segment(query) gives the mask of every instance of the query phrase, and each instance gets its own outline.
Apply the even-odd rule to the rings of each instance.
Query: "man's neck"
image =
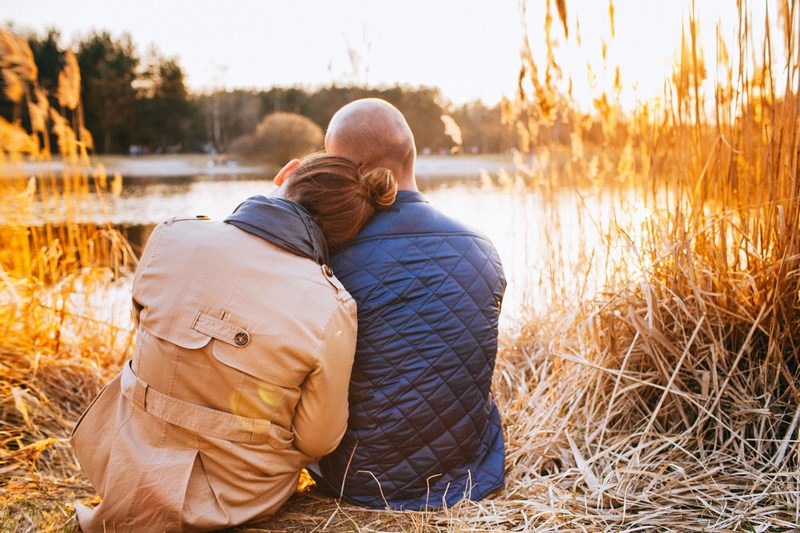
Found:
[[[411,176],[413,177],[401,180],[398,180],[398,190],[403,190],[418,191],[417,183],[416,182],[415,177]]]

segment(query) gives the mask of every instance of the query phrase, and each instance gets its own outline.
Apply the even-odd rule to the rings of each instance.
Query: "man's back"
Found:
[[[328,488],[363,506],[413,509],[451,505],[465,497],[477,500],[503,485],[504,447],[499,415],[489,392],[497,347],[497,322],[505,284],[501,263],[489,240],[436,211],[416,191],[400,191],[394,206],[367,225],[351,246],[333,259],[334,272],[358,303],[359,326],[357,351],[351,379],[348,430],[338,449],[319,463]]]

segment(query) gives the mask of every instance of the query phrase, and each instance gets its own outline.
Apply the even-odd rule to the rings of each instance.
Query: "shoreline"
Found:
[[[89,173],[104,168],[108,176],[119,174],[126,178],[180,178],[206,176],[210,179],[261,176],[268,180],[281,167],[264,165],[241,165],[233,161],[226,164],[215,165],[212,157],[204,154],[183,154],[179,155],[152,155],[134,156],[108,155],[92,157],[92,166],[76,165],[76,170]],[[422,179],[449,177],[476,177],[482,172],[493,173],[503,170],[509,171],[515,169],[512,155],[502,154],[444,156],[424,155],[417,158],[416,175]],[[59,173],[72,165],[55,158],[51,161],[40,161],[6,162],[0,166],[0,178],[16,177],[23,175],[46,175],[50,173]]]

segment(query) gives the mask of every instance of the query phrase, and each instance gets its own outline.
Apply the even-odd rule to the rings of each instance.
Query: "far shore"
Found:
[[[240,164],[232,160],[225,163],[216,163],[214,156],[202,154],[170,154],[168,155],[144,155],[140,156],[106,155],[97,156],[93,159],[95,167],[102,166],[108,175],[112,176],[118,173],[125,178],[172,178],[192,176],[208,176],[209,179],[242,176],[254,176],[270,178],[280,168],[276,166]],[[491,174],[504,170],[512,170],[514,166],[512,156],[508,154],[477,154],[473,155],[420,155],[417,160],[416,172],[419,179],[458,178],[474,178],[484,171]],[[45,162],[27,161],[18,165],[10,164],[0,165],[0,176],[6,177],[30,174],[41,174],[61,171],[67,164],[57,159]]]

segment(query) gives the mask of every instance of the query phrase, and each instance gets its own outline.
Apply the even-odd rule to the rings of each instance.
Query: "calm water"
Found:
[[[601,279],[606,258],[620,243],[603,242],[603,229],[611,220],[620,221],[619,206],[627,203],[631,207],[621,212],[632,220],[641,215],[638,205],[621,195],[564,192],[545,200],[540,194],[507,184],[502,188],[476,176],[461,175],[452,179],[420,180],[421,189],[431,203],[445,213],[485,233],[495,243],[503,263],[508,283],[502,318],[503,327],[515,327],[523,319],[546,311],[547,305],[558,304],[560,299],[577,297],[597,285],[597,279]],[[271,180],[253,176],[228,179],[205,176],[191,177],[144,177],[126,178],[120,196],[106,196],[106,208],[76,214],[73,218],[99,222],[110,222],[122,228],[138,252],[155,224],[177,215],[207,215],[213,219],[221,219],[234,210],[239,203],[250,196],[269,193],[274,187]],[[87,205],[98,205],[91,198]],[[57,208],[48,211],[58,213],[62,211]]]
[[[504,310],[504,321],[510,323],[518,319],[525,296],[531,292],[524,281],[533,268],[532,261],[528,261],[526,241],[530,238],[525,203],[519,196],[502,189],[482,187],[477,179],[449,181],[421,187],[428,200],[443,212],[484,232],[495,244],[503,262],[509,282]],[[123,227],[132,243],[141,247],[155,224],[176,215],[207,215],[213,219],[220,219],[231,213],[243,199],[258,194],[267,194],[275,187],[270,180],[245,179],[218,181],[205,179],[193,181],[128,179],[121,195],[111,199],[108,211],[108,220]]]

